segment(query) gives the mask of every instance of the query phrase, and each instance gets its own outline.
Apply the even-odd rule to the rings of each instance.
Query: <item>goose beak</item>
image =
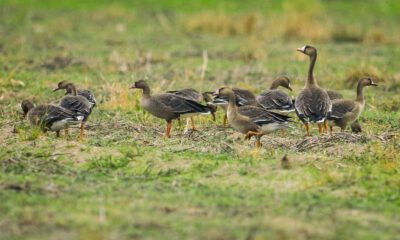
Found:
[[[306,46],[304,46],[300,48],[297,48],[297,51],[304,53]]]
[[[130,86],[129,89],[136,89],[136,88],[135,84],[134,84]]]
[[[291,91],[293,91],[293,90],[290,85],[290,83],[287,88]]]
[[[217,90],[211,94],[213,95],[211,96],[217,97],[219,94],[219,90]]]
[[[371,86],[378,86],[378,84],[372,81],[371,84]]]
[[[54,92],[60,90],[60,88],[58,87],[54,88],[52,91]]]

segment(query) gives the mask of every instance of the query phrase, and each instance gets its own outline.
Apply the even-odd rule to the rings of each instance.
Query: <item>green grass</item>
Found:
[[[400,77],[398,15],[400,8],[398,1],[261,1],[248,4],[241,1],[124,1],[111,4],[107,1],[7,1],[0,2],[0,227],[0,239],[287,239],[394,239],[399,235],[400,187],[399,102]],[[225,85],[245,87],[258,93],[267,88],[276,76],[284,74],[293,79],[294,97],[303,86],[309,61],[294,50],[306,43],[313,44],[319,49],[316,75],[321,86],[339,90],[348,98],[355,98],[354,81],[362,74],[374,75],[380,80],[379,87],[365,89],[366,107],[360,118],[364,133],[357,135],[336,133],[333,137],[317,136],[314,128],[313,137],[303,138],[303,130],[297,121],[285,135],[278,133],[262,137],[263,146],[259,152],[254,151],[254,141],[243,141],[242,136],[231,129],[221,129],[222,113],[218,113],[217,124],[208,117],[195,119],[200,131],[186,134],[174,124],[171,140],[163,137],[165,123],[143,111],[138,104],[140,93],[128,90],[130,83],[142,78],[148,78],[154,92],[190,87],[202,90],[213,90]],[[62,79],[70,80],[80,87],[93,89],[99,103],[88,121],[87,136],[83,142],[77,141],[78,129],[71,129],[71,139],[56,138],[52,133],[44,134],[32,128],[20,116],[19,102],[29,98],[40,104],[58,100],[62,94],[50,91]],[[200,75],[203,51],[207,51],[209,59],[204,79]],[[287,153],[292,168],[283,170],[280,160]],[[301,30],[293,34],[293,26]]]

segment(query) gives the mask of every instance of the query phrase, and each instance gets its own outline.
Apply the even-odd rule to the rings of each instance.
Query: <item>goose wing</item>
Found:
[[[249,105],[253,105],[256,103],[256,99],[254,94],[250,91],[244,89],[234,88],[232,89],[236,97],[237,105],[240,106]]]
[[[192,88],[189,88],[180,90],[167,91],[167,93],[170,93],[183,97],[199,102],[201,102],[203,98],[201,94],[196,90]]]
[[[338,92],[332,90],[328,90],[326,91],[330,99],[331,100],[342,99],[343,97],[343,95]]]
[[[90,115],[92,107],[92,104],[85,98],[81,96],[74,96],[68,95],[64,97],[63,97],[60,102],[60,106],[76,113],[80,113],[86,116]]]
[[[78,90],[78,95],[85,97],[89,102],[93,104],[93,107],[97,105],[97,102],[93,94],[90,90]]]
[[[265,109],[259,107],[251,106],[244,106],[238,108],[238,112],[242,115],[249,117],[253,122],[260,126],[267,124],[278,123],[286,123],[290,121],[290,117],[285,115],[269,111]]]
[[[43,118],[41,120],[44,125],[49,128],[51,127],[53,123],[60,121],[65,121],[78,122],[83,120],[84,116],[73,112],[67,109],[54,105],[44,105],[41,110]]]
[[[333,120],[334,119],[340,119],[344,117],[346,113],[352,112],[356,107],[356,105],[354,101],[350,100],[345,100],[339,99],[332,102],[332,112],[329,117],[329,119]]]
[[[285,111],[291,110],[294,108],[292,100],[286,93],[278,90],[271,90],[263,92],[256,99],[259,105],[266,109],[287,110]]]
[[[298,116],[302,121],[309,122],[320,122],[325,120],[325,119],[332,110],[332,104],[330,100],[328,95],[325,90],[318,88],[311,89],[305,89],[300,93],[296,99],[295,104],[295,109]]]
[[[193,113],[208,113],[211,111],[208,107],[201,104],[193,100],[169,93],[165,93],[167,94],[161,94],[154,96],[154,100],[155,99],[159,102],[172,109],[173,112],[178,114]]]

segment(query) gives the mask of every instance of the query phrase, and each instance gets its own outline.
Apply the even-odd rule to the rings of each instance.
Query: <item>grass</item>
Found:
[[[234,1],[156,1],[123,1],[111,4],[106,1],[18,1],[9,0],[0,2],[0,172],[0,239],[152,239],[156,238],[183,239],[394,239],[399,235],[400,185],[399,140],[400,114],[398,44],[398,1],[365,1],[354,6],[352,1],[295,1],[257,1],[252,5]],[[359,135],[338,132],[332,137],[315,135],[306,139],[299,123],[294,123],[284,136],[278,133],[263,137],[263,147],[258,153],[254,151],[254,141],[243,141],[241,135],[218,126],[222,120],[222,113],[218,112],[217,124],[208,117],[195,119],[200,131],[186,134],[175,125],[170,140],[163,137],[165,123],[143,111],[138,104],[140,93],[128,90],[130,83],[142,78],[148,79],[154,92],[190,87],[208,91],[226,85],[248,88],[258,93],[267,88],[276,76],[284,74],[293,79],[294,95],[303,87],[309,60],[294,50],[306,43],[313,44],[319,49],[316,76],[321,86],[341,91],[346,98],[354,98],[357,77],[367,74],[379,79],[379,87],[365,89],[366,107],[360,118],[364,132]],[[39,103],[57,101],[62,95],[50,91],[63,78],[76,83],[79,87],[92,89],[99,103],[88,121],[86,140],[77,142],[78,129],[71,129],[72,138],[68,141],[33,129],[20,116],[19,102],[27,98]],[[287,153],[291,168],[281,167],[281,158]],[[204,52],[208,52],[208,65],[204,67]],[[210,21],[215,16],[218,21]]]

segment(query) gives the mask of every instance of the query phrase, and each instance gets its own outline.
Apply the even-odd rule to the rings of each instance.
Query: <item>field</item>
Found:
[[[399,1],[276,1],[199,1],[122,1],[115,3],[103,0],[95,1],[5,0],[0,3],[0,239],[397,239],[400,233],[400,112],[400,60]],[[295,121],[285,134],[278,132],[262,137],[262,149],[255,151],[254,140],[246,141],[232,129],[221,127],[223,113],[219,110],[216,123],[206,116],[196,118],[198,130],[183,134],[183,128],[174,123],[170,140],[164,137],[165,122],[144,112],[139,105],[140,92],[127,89],[136,80],[147,79],[154,93],[189,87],[209,92],[223,86],[238,86],[258,93],[268,88],[273,79],[280,75],[287,75],[293,82],[293,97],[302,89],[307,76],[308,59],[294,49],[309,43],[319,49],[315,73],[321,86],[341,92],[347,98],[355,98],[355,84],[360,76],[371,75],[378,81],[378,88],[365,88],[366,108],[359,119],[364,131],[360,134],[335,131],[334,135],[318,135],[314,125],[311,137],[304,137],[304,129],[293,114]],[[54,133],[44,134],[30,126],[21,116],[20,101],[30,99],[37,103],[56,102],[63,94],[51,91],[60,80],[69,80],[80,87],[94,90],[98,103],[87,125],[86,138],[78,142],[79,128],[71,129],[71,139],[57,138]],[[281,160],[287,153],[290,167],[283,167]]]

